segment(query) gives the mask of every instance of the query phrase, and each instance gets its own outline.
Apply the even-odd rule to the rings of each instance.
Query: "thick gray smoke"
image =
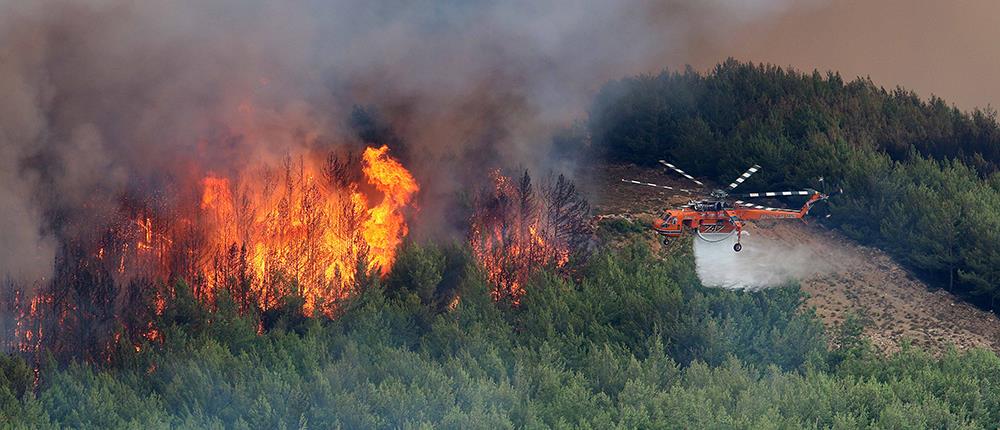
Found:
[[[743,249],[739,252],[734,252],[735,237],[712,243],[695,238],[694,243],[694,252],[698,274],[704,285],[718,288],[757,290],[770,287],[782,286],[830,271],[832,267],[817,250],[815,244],[792,240],[779,240],[767,236],[766,230],[760,229],[742,239]]]
[[[324,145],[358,139],[346,124],[354,105],[376,106],[406,146],[410,165],[423,186],[422,216],[415,228],[433,233],[447,206],[441,203],[490,166],[522,166],[543,170],[553,166],[549,143],[552,131],[582,117],[591,94],[606,80],[636,73],[655,72],[686,57],[688,47],[729,25],[775,12],[787,4],[783,0],[690,2],[678,1],[385,1],[351,0],[283,2],[245,0],[145,2],[121,0],[0,0],[0,207],[0,273],[23,281],[47,277],[59,242],[98,232],[125,195],[160,196],[159,204],[167,208],[189,188],[187,182],[207,172],[222,175],[299,150],[322,150]]]

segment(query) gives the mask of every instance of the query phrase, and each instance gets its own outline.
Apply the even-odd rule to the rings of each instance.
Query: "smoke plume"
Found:
[[[413,232],[438,235],[455,192],[484,177],[485,167],[518,165],[544,171],[555,166],[551,132],[582,117],[591,94],[606,80],[629,74],[655,71],[686,56],[689,45],[733,23],[744,23],[784,8],[786,1],[727,2],[587,1],[366,1],[358,0],[278,2],[236,0],[151,2],[116,0],[41,0],[28,2],[0,1],[0,150],[0,273],[22,282],[48,277],[59,244],[93,235],[109,223],[124,196],[166,211],[191,192],[191,182],[208,174],[225,177],[255,164],[273,162],[288,154],[322,152],[332,145],[365,143],[351,120],[355,105],[372,109],[391,129],[398,154],[403,152],[422,186],[421,213]]]

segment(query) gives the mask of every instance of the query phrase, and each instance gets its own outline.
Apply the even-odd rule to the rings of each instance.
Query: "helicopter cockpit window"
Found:
[[[667,220],[667,222],[669,225],[673,225],[677,224],[677,218],[672,216]]]

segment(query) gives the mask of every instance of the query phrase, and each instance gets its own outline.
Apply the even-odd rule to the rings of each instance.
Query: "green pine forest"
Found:
[[[336,320],[306,319],[291,301],[271,329],[259,336],[253,319],[239,316],[224,298],[214,311],[180,293],[163,315],[166,341],[138,352],[120,350],[113,366],[49,363],[41,368],[42,382],[33,392],[33,372],[22,359],[4,358],[0,383],[0,414],[10,428],[571,428],[860,428],[975,428],[995,426],[1000,420],[1000,358],[990,351],[950,352],[937,359],[913,347],[883,358],[859,336],[861,325],[854,318],[827,334],[812,312],[799,310],[803,294],[794,286],[749,293],[704,288],[698,284],[690,254],[658,257],[639,239],[624,248],[599,252],[582,268],[578,282],[543,271],[526,287],[530,292],[516,309],[493,303],[486,282],[461,247],[409,246],[389,278],[363,280],[362,291]],[[462,299],[452,311],[443,299],[457,292]],[[618,225],[615,230],[637,230],[636,226]]]
[[[805,74],[768,65],[757,65],[728,60],[704,76],[693,71],[627,78],[610,83],[602,89],[590,111],[589,129],[596,151],[614,161],[651,165],[664,157],[688,170],[727,184],[755,162],[764,168],[741,186],[748,191],[796,190],[806,186],[818,187],[817,178],[824,177],[828,187],[841,186],[845,193],[831,201],[828,223],[859,242],[883,249],[934,285],[945,288],[993,311],[1000,293],[1000,129],[994,110],[963,112],[934,96],[928,101],[905,89],[886,90],[863,78],[846,83],[838,74]]]
[[[996,428],[1000,421],[1000,359],[992,350],[949,351],[937,357],[905,344],[900,352],[887,355],[863,339],[863,318],[851,318],[827,331],[812,311],[801,306],[804,296],[796,284],[752,293],[702,287],[688,246],[668,255],[653,251],[643,225],[617,220],[599,225],[596,250],[567,270],[541,269],[526,285],[520,305],[493,302],[485,276],[464,244],[407,243],[386,278],[358,276],[357,292],[335,319],[302,317],[302,301],[290,298],[268,317],[268,328],[258,334],[258,315],[240,315],[235,304],[222,293],[211,309],[196,300],[182,281],[157,323],[165,338],[135,351],[129,344],[112,353],[109,363],[42,361],[37,368],[20,355],[0,355],[0,428],[315,428],[594,428]],[[609,83],[595,98],[583,135],[573,143],[608,161],[646,163],[667,157],[691,171],[726,183],[755,162],[765,167],[746,187],[798,187],[822,175],[844,187],[845,194],[830,204],[827,223],[859,241],[884,248],[935,285],[952,290],[985,307],[993,307],[1000,274],[1000,217],[996,174],[1000,161],[999,131],[993,112],[962,113],[938,99],[924,100],[905,90],[886,91],[864,79],[846,83],[836,74],[807,74],[728,60],[706,75],[690,71],[635,77]]]

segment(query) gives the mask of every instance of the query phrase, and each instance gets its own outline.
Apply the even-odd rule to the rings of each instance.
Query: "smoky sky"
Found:
[[[870,73],[887,81],[908,83],[907,64],[854,64],[835,24],[821,25],[828,2],[779,0],[467,1],[260,1],[246,0],[143,2],[120,0],[0,0],[0,276],[34,281],[48,276],[59,243],[96,232],[111,220],[123,195],[156,196],[157,205],[168,209],[204,174],[227,176],[299,151],[321,151],[331,144],[358,144],[348,122],[354,106],[374,106],[406,147],[409,166],[421,184],[420,209],[413,231],[433,235],[447,215],[447,202],[493,167],[523,167],[542,172],[557,167],[549,157],[552,132],[584,118],[592,95],[608,80],[693,63],[702,68],[729,55],[802,67],[845,68],[850,73]],[[787,33],[815,42],[808,56],[793,40],[770,44]],[[823,46],[838,46],[844,50],[823,54]],[[948,87],[928,88],[948,98]],[[911,45],[906,55],[917,56],[919,49]],[[960,52],[943,59],[957,61]],[[961,20],[943,20],[953,27]],[[798,18],[815,25],[796,24]]]
[[[161,195],[156,204],[167,207],[204,174],[227,175],[296,151],[318,151],[330,143],[357,140],[344,126],[353,106],[375,106],[406,146],[411,167],[423,187],[419,228],[445,216],[445,201],[492,166],[519,166],[544,170],[552,131],[582,117],[591,94],[605,81],[628,74],[656,71],[681,55],[705,22],[727,25],[774,14],[787,5],[784,1],[731,2],[575,1],[362,1],[358,0],[282,2],[240,0],[148,2],[117,0],[0,1],[0,233],[0,272],[19,280],[43,279],[48,273],[59,242],[98,232],[112,217],[122,195]]]

